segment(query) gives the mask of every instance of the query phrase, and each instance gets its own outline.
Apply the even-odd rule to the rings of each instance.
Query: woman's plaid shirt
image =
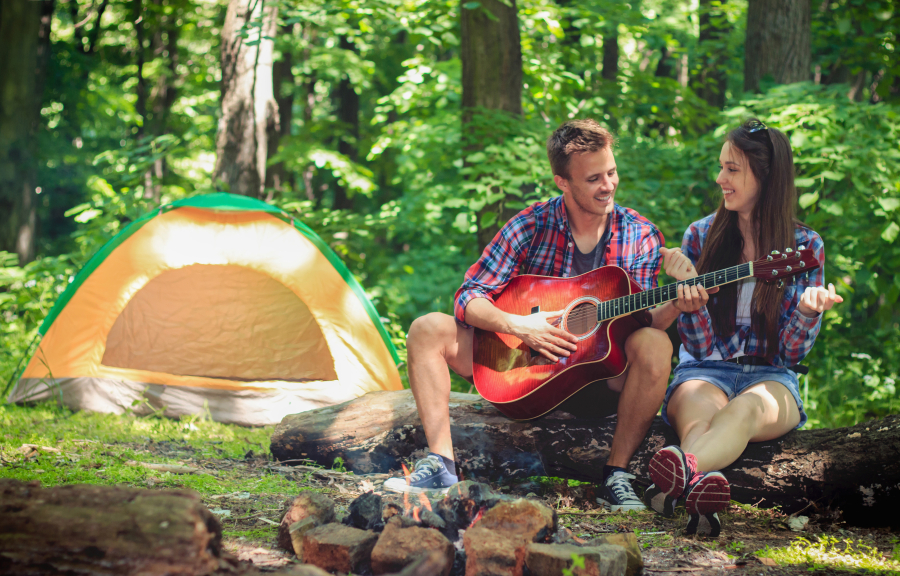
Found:
[[[462,285],[456,293],[454,307],[456,320],[465,327],[465,308],[474,298],[486,298],[492,302],[503,290],[512,277],[522,274],[530,274],[557,277],[568,277],[571,272],[574,246],[562,195],[545,202],[534,204],[513,217],[497,234],[486,248],[478,261],[469,268]],[[611,236],[601,265],[615,265],[624,269],[645,290],[655,288],[661,264],[660,247],[664,245],[663,235],[654,225],[635,211],[615,205],[609,221]]]
[[[779,345],[777,355],[765,358],[774,366],[793,366],[801,362],[811,349],[821,326],[821,315],[811,318],[804,316],[797,308],[802,294],[808,286],[824,286],[824,244],[820,236],[809,228],[798,225],[795,229],[796,247],[811,248],[821,265],[815,272],[794,277],[793,282],[785,288],[779,325]],[[687,352],[697,360],[706,359],[716,348],[724,359],[732,358],[742,348],[746,355],[765,357],[766,344],[764,335],[758,334],[746,326],[742,326],[732,335],[723,339],[714,332],[713,324],[707,308],[703,307],[695,313],[679,315],[678,330]],[[696,265],[713,220],[714,214],[692,224],[685,233],[681,250]]]

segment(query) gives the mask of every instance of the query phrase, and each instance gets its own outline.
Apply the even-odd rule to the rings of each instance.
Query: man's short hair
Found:
[[[572,120],[565,122],[556,129],[547,141],[547,152],[553,174],[558,175],[566,179],[570,178],[568,166],[572,153],[595,152],[614,145],[614,138],[610,132],[594,120],[589,118]]]

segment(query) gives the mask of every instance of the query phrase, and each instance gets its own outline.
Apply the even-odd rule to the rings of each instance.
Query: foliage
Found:
[[[900,569],[900,564],[895,560],[888,559],[877,549],[863,542],[834,536],[822,535],[814,542],[799,536],[789,547],[773,549],[767,546],[757,556],[770,558],[781,564],[806,564],[810,570],[820,570],[826,568],[831,568],[856,571],[897,573]]]

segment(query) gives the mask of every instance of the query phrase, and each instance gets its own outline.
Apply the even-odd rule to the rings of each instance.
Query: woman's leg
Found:
[[[783,384],[773,381],[763,381],[745,390],[715,413],[704,432],[700,433],[699,423],[691,427],[688,418],[691,409],[676,406],[675,412],[670,408],[669,416],[670,420],[676,415],[674,422],[681,438],[683,451],[695,454],[699,471],[718,470],[732,464],[745,449],[748,443],[774,439],[796,427],[800,420],[799,409],[793,396]],[[685,436],[680,435],[683,428],[687,430]]]
[[[691,452],[690,448],[697,439],[708,431],[715,415],[728,404],[728,396],[716,386],[708,382],[700,380],[688,380],[677,387],[671,396],[666,408],[666,414],[678,434],[680,441],[680,445],[684,452]]]

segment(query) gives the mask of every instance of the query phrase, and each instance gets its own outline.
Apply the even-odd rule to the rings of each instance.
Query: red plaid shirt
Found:
[[[465,308],[474,298],[486,298],[493,303],[495,297],[501,293],[511,278],[521,274],[529,274],[557,277],[568,277],[572,266],[574,242],[568,223],[563,196],[558,196],[546,202],[533,204],[508,221],[485,249],[480,259],[468,269],[462,285],[456,293],[454,307],[456,320],[465,326]],[[645,290],[655,288],[661,264],[660,247],[664,245],[663,235],[653,224],[633,210],[616,205],[609,221],[611,235],[601,265],[615,265],[624,269]]]
[[[804,316],[798,309],[801,296],[808,286],[824,287],[824,243],[817,233],[808,228],[799,225],[795,227],[795,246],[812,249],[821,266],[815,271],[795,277],[785,288],[779,322],[777,355],[766,357],[765,335],[754,332],[749,326],[738,326],[734,334],[728,335],[716,334],[711,316],[705,306],[693,313],[679,315],[678,330],[687,352],[697,360],[708,357],[714,350],[718,350],[724,359],[730,358],[743,348],[745,355],[763,357],[775,366],[793,366],[800,363],[811,350],[821,326],[821,314],[811,318]],[[692,224],[684,234],[682,250],[695,266],[698,261],[715,215],[713,214]]]

